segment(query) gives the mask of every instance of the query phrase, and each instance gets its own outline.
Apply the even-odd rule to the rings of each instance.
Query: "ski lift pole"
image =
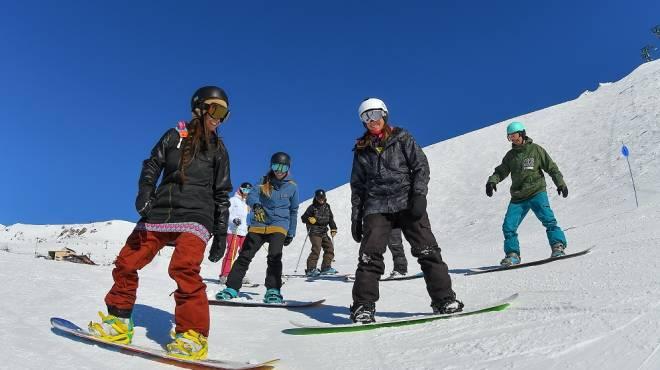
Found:
[[[297,271],[301,258],[304,248],[305,244],[309,237],[309,232],[308,232],[301,248],[301,249],[294,273],[294,274],[298,272]]]
[[[622,154],[626,159],[628,165],[634,193],[635,197],[636,205],[638,208],[639,206],[634,179],[629,161],[629,151],[626,145],[622,142],[622,146],[621,151]]]

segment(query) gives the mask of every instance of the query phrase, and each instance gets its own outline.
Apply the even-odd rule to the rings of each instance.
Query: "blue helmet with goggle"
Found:
[[[273,154],[271,158],[271,169],[275,172],[285,173],[288,172],[291,164],[290,156],[286,153],[282,152],[278,152]]]
[[[519,132],[524,133],[526,129],[522,123],[517,121],[512,121],[507,127],[507,135],[510,135],[514,133]]]

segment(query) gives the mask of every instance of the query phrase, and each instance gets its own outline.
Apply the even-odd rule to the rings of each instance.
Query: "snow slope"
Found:
[[[496,264],[502,257],[501,224],[508,200],[509,179],[498,186],[499,191],[492,199],[484,195],[484,183],[509,147],[504,134],[507,121],[425,148],[431,167],[429,211],[433,229],[452,274],[455,291],[467,307],[520,292],[520,299],[506,311],[399,328],[387,328],[368,332],[306,336],[289,336],[281,331],[292,326],[287,321],[346,322],[352,285],[345,282],[289,280],[282,289],[286,298],[298,300],[326,298],[326,305],[319,308],[291,311],[281,309],[210,307],[212,320],[210,347],[212,357],[236,360],[281,358],[280,369],[491,369],[495,368],[660,369],[660,189],[660,163],[660,61],[644,64],[619,82],[604,84],[574,100],[516,118],[526,123],[530,137],[547,149],[564,174],[570,192],[567,200],[557,196],[554,186],[549,186],[550,201],[561,226],[565,229],[571,252],[596,245],[595,251],[587,256],[521,270],[473,276],[462,275],[465,268]],[[103,297],[111,285],[111,262],[133,226],[121,220],[80,225],[13,225],[0,227],[0,326],[3,330],[0,368],[154,369],[168,366],[103,349],[51,333],[48,318],[61,315],[83,325],[103,309]],[[135,343],[155,347],[166,343],[173,315],[173,300],[169,295],[176,287],[166,274],[171,248],[166,248],[141,273],[138,302],[135,309],[136,332]],[[381,283],[381,299],[377,305],[380,320],[430,311],[429,300],[422,280]],[[336,268],[343,272],[354,272],[358,246],[350,239],[350,191],[347,185],[327,192],[340,229],[336,239]],[[530,214],[520,229],[523,261],[547,257],[550,252],[541,224]],[[65,246],[90,255],[100,266],[92,266],[50,261],[33,256]],[[284,263],[286,272],[294,271],[305,236],[300,234],[285,251]],[[260,251],[247,276],[256,281],[264,279],[265,253]],[[639,199],[636,207],[626,160],[619,153],[623,141],[631,150],[630,161]],[[216,277],[221,266],[204,261],[202,275],[208,278]],[[310,244],[306,244],[298,271],[302,271]],[[264,288],[244,289],[260,299]],[[410,272],[419,271],[416,262],[410,258]],[[210,295],[218,288],[209,283]]]

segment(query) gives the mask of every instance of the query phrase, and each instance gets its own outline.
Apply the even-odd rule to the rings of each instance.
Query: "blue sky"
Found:
[[[641,63],[639,49],[648,43],[660,44],[649,29],[660,22],[660,1],[439,1],[238,1],[103,1],[5,1],[0,16],[0,122],[3,128],[0,223],[74,223],[118,219],[135,221],[134,201],[141,164],[159,137],[179,120],[189,118],[189,98],[198,86],[213,84],[224,87],[230,95],[232,116],[219,130],[230,152],[233,184],[255,180],[267,171],[271,153],[282,150],[292,154],[292,175],[299,184],[301,199],[310,198],[316,188],[332,189],[349,181],[354,139],[364,131],[355,111],[363,97],[379,96],[389,105],[391,122],[409,129],[423,147],[512,117],[575,98],[583,91],[625,76]]]

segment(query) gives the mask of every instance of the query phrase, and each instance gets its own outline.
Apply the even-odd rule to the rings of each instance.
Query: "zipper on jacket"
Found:
[[[169,220],[171,216],[172,206],[172,202],[171,189],[173,184],[171,182],[168,187],[168,203],[169,201],[168,215],[164,223],[167,223]]]

